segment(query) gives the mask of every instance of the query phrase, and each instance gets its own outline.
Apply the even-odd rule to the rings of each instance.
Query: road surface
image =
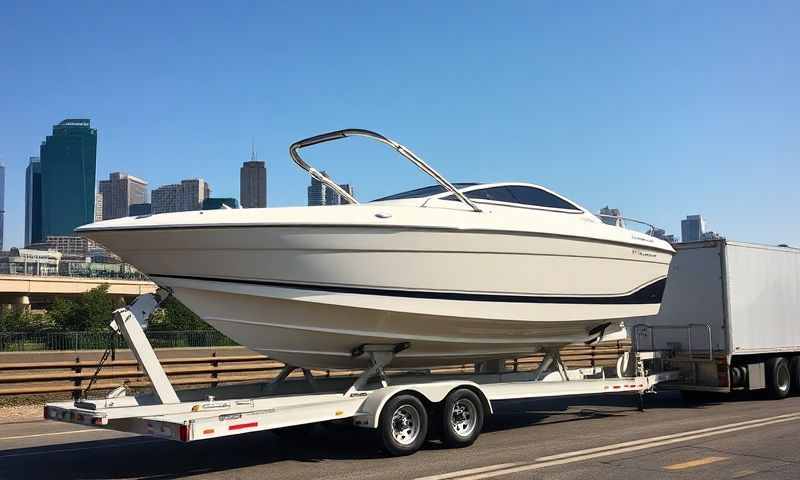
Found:
[[[538,400],[503,404],[489,421],[475,445],[467,449],[447,450],[434,441],[412,457],[385,458],[368,430],[318,428],[301,436],[280,436],[265,432],[190,444],[183,444],[35,419],[0,424],[0,479],[42,478],[71,479],[177,478],[228,479],[389,479],[400,478],[434,480],[529,479],[590,479],[599,480],[698,478],[800,479],[800,397],[777,401],[748,397],[688,405],[674,392],[665,392],[649,398],[646,412],[637,412],[631,397],[573,399],[566,402]]]

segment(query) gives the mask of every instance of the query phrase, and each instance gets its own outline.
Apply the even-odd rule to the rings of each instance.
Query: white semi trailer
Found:
[[[729,392],[735,390],[767,390],[775,398],[785,398],[791,391],[800,392],[800,249],[721,240],[676,244],[677,254],[672,262],[660,314],[633,328],[632,337],[639,347],[669,352],[666,368],[680,370],[680,379],[665,386],[687,392],[698,391]]]

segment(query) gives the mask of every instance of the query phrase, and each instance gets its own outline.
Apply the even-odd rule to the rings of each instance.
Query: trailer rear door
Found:
[[[758,245],[728,241],[725,250],[727,275],[731,345],[731,354],[764,353],[785,351],[800,352],[800,250],[787,248]]]

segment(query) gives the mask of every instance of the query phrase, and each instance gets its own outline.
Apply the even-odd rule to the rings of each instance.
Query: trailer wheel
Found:
[[[783,399],[789,394],[791,386],[791,374],[788,363],[784,357],[773,357],[766,361],[766,367],[767,385],[770,396],[776,399]]]
[[[392,456],[398,456],[409,455],[417,451],[423,444],[427,436],[428,424],[428,417],[426,408],[419,399],[411,395],[399,395],[388,401],[380,414],[378,430],[383,449]]]
[[[791,358],[790,364],[791,380],[791,385],[793,390],[795,394],[800,394],[800,356],[795,356]]]
[[[466,447],[472,444],[480,434],[483,426],[484,418],[483,405],[479,397],[472,391],[468,389],[459,389],[450,393],[443,402],[442,415],[442,441],[447,447],[454,448]]]

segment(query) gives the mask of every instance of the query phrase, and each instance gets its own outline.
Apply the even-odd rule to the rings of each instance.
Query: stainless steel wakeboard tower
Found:
[[[349,203],[354,204],[360,204],[355,198],[332,180],[302,159],[299,153],[300,149],[311,146],[352,136],[358,136],[370,138],[390,146],[424,172],[432,177],[443,187],[451,192],[462,202],[476,212],[482,211],[478,206],[457,189],[445,178],[412,151],[404,146],[378,133],[363,129],[344,129],[321,134],[298,141],[292,144],[289,149],[290,156],[298,166],[309,173],[311,177],[321,182],[332,189]]]

